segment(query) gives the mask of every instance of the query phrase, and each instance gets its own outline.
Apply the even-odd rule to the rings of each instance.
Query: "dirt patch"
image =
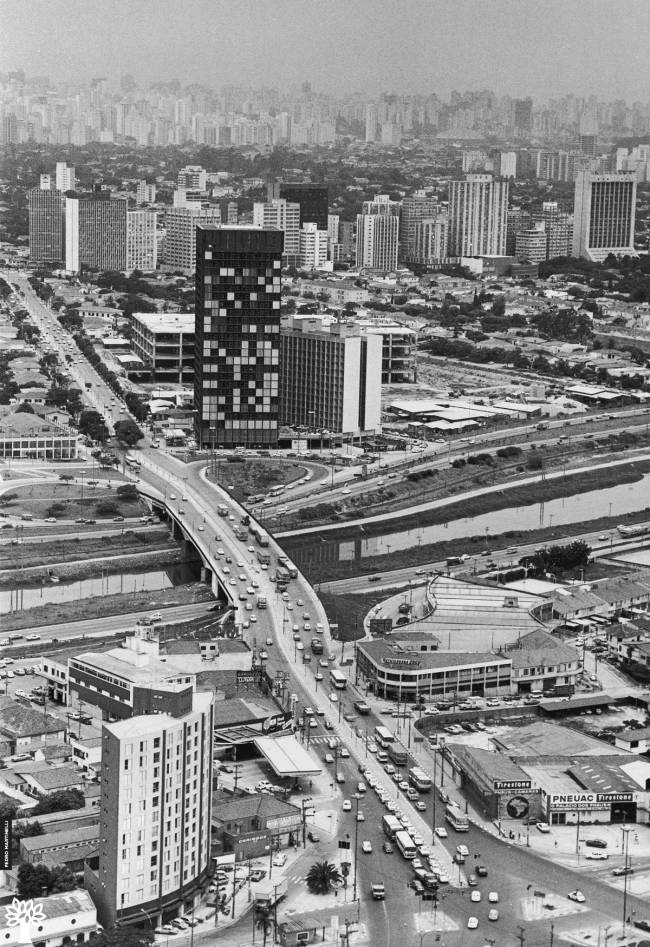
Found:
[[[241,501],[252,495],[263,495],[275,487],[284,486],[302,479],[308,472],[306,467],[298,463],[283,461],[278,458],[260,459],[245,459],[240,462],[228,462],[223,458],[218,458],[208,466],[208,477],[225,486],[236,500]]]
[[[137,516],[149,511],[143,501],[136,495],[132,497],[118,494],[116,487],[123,485],[112,481],[100,482],[95,480],[82,485],[76,481],[69,484],[56,482],[48,483],[36,482],[32,485],[24,485],[0,496],[0,510],[6,515],[19,516],[23,514],[30,514],[37,519],[53,516],[57,519],[93,518],[97,516]]]

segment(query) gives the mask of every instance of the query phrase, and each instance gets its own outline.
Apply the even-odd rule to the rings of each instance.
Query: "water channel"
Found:
[[[399,529],[399,520],[387,520],[385,532],[375,536],[364,536],[363,526],[349,527],[349,538],[330,540],[327,532],[309,534],[302,539],[298,537],[288,537],[280,541],[298,566],[313,566],[319,562],[351,562],[432,543],[479,536],[488,538],[511,530],[524,531],[579,522],[606,516],[619,516],[640,511],[650,506],[650,474],[646,474],[638,481],[528,505],[509,508],[435,525]],[[472,552],[471,546],[465,550],[459,543],[459,552]]]
[[[55,604],[105,595],[134,593],[145,591],[156,591],[199,580],[200,574],[200,563],[190,562],[172,566],[166,569],[138,572],[124,572],[81,579],[33,586],[21,586],[19,590],[5,589],[0,590],[0,614],[7,613],[19,607],[23,609],[49,604]]]

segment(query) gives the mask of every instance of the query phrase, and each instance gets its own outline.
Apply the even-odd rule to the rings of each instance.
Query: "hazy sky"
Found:
[[[247,82],[284,88],[295,82],[310,80],[315,89],[333,92],[436,91],[446,96],[450,89],[490,88],[500,94],[530,95],[539,100],[571,91],[581,95],[650,101],[650,0],[226,0],[0,0],[0,71],[22,68],[29,74],[47,74],[52,79],[83,79],[104,75],[114,79],[129,71],[141,82],[178,78],[182,83],[200,81],[215,87],[227,82]]]

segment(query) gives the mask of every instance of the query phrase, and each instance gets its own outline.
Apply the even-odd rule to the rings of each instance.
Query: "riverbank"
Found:
[[[37,627],[82,620],[86,621],[135,612],[203,602],[214,602],[214,597],[210,589],[201,583],[189,583],[187,584],[157,591],[146,590],[124,593],[40,606],[4,614],[2,618],[2,629],[4,633],[31,627]]]
[[[176,543],[172,540],[168,529],[163,527],[135,531],[128,529],[95,537],[85,537],[81,534],[72,538],[65,539],[53,537],[46,541],[22,534],[23,538],[15,545],[6,545],[0,548],[0,570],[29,568],[35,566],[50,566],[65,562],[133,554],[177,548]]]
[[[190,564],[199,559],[189,560],[183,550],[176,548],[163,549],[165,550],[148,551],[127,555],[120,555],[114,558],[98,558],[92,561],[76,560],[65,562],[58,562],[53,565],[7,570],[0,573],[0,589],[37,587],[43,584],[51,584],[53,575],[57,581],[78,581],[103,576],[133,572],[147,572],[182,564]]]

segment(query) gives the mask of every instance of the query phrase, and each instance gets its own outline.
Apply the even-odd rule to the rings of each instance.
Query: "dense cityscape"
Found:
[[[170,78],[152,81],[134,67],[63,79],[5,65],[0,77],[0,700],[0,941],[10,947],[324,944],[328,947],[555,947],[643,947],[650,937],[650,102],[578,92],[505,94],[503,80],[409,91],[333,91],[335,83],[241,80],[241,72],[222,85]]]

